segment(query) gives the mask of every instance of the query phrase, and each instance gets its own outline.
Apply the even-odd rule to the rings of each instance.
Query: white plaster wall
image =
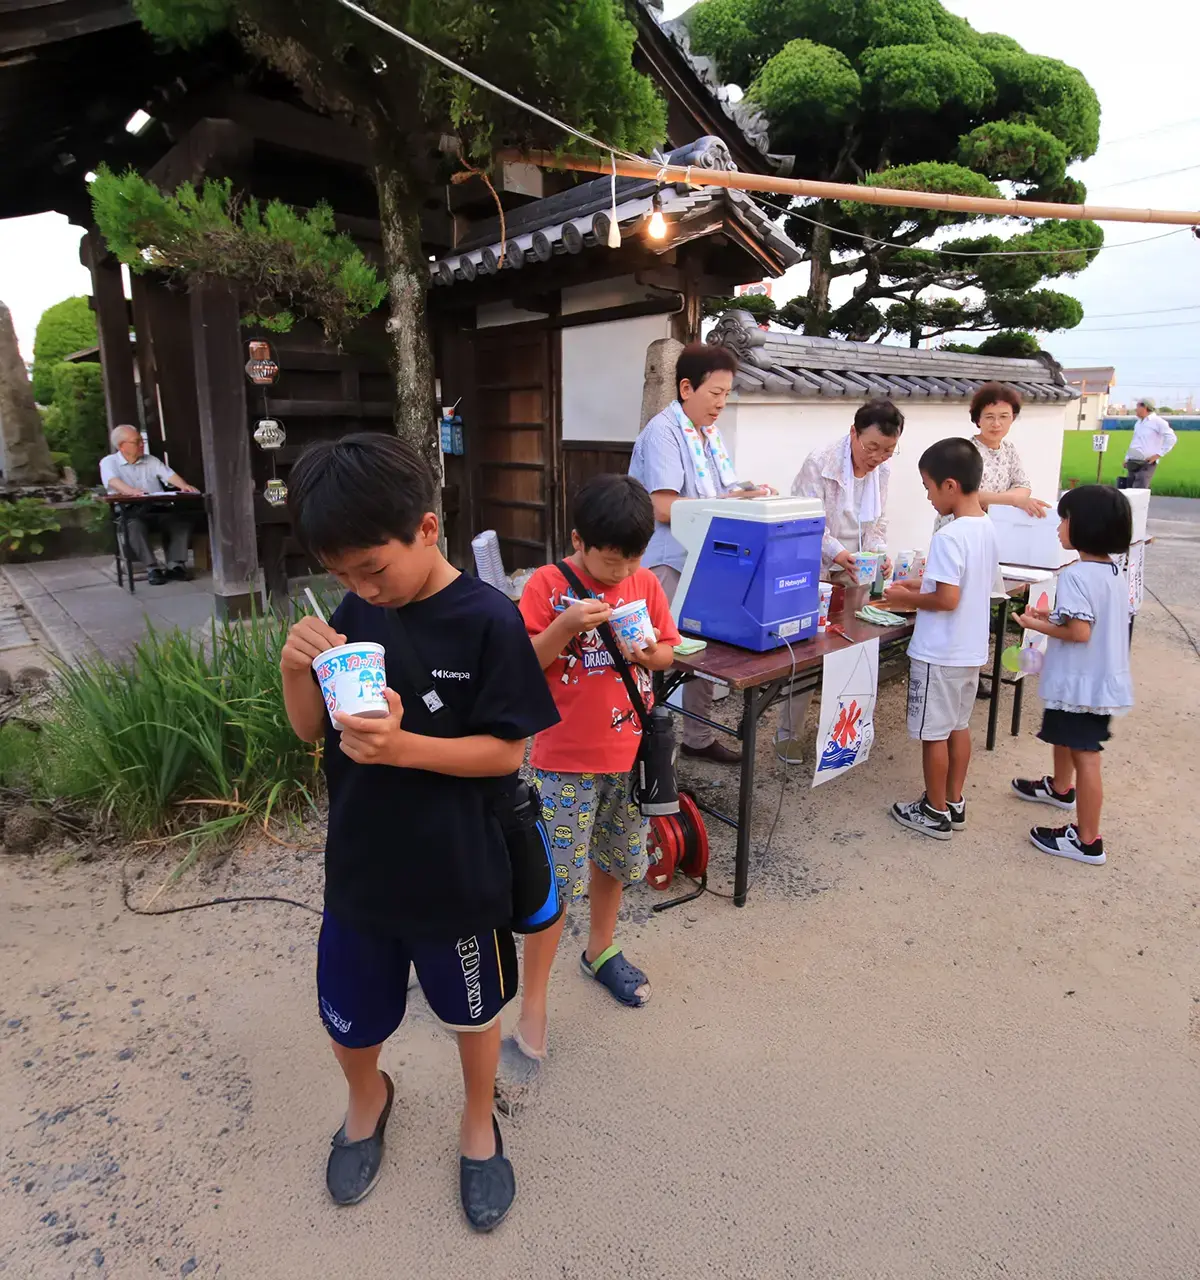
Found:
[[[561,331],[562,391],[562,436],[563,440],[634,441],[641,428],[640,417],[646,352],[650,342],[670,335],[670,316],[660,315],[565,328]]]
[[[857,401],[743,395],[732,398],[719,424],[740,478],[769,483],[787,494],[806,456],[849,431]],[[934,517],[916,467],[923,450],[939,439],[956,435],[968,437],[975,433],[965,403],[898,402],[907,424],[893,462],[887,513],[889,520],[889,549],[928,548]],[[1076,401],[1054,404],[1032,403],[1026,404],[1008,436],[1020,453],[1032,483],[1034,495],[1051,502],[1057,498],[1064,430],[1077,414]]]
[[[510,325],[547,318],[545,313],[530,311],[516,307],[511,301],[504,300],[498,302],[479,305],[476,309],[476,325],[479,329]]]

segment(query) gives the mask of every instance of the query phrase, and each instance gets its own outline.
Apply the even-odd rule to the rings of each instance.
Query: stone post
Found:
[[[667,407],[676,397],[675,366],[684,344],[673,338],[663,338],[652,341],[647,350],[644,373],[643,392],[639,430],[653,417]]]
[[[10,486],[52,483],[58,479],[51,457],[24,363],[21,357],[10,312],[7,306],[0,301],[0,457],[6,482]]]

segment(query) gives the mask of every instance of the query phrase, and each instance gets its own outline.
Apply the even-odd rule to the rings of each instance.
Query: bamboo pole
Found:
[[[615,164],[617,176],[657,179],[665,183],[688,182],[695,186],[712,186],[868,204],[1029,218],[1043,218],[1200,226],[1200,211],[1158,210],[979,197],[930,192],[909,191],[703,168],[698,166],[658,165],[651,161],[633,161],[617,158]],[[609,175],[613,172],[613,159],[578,157],[537,150],[527,151],[506,150],[498,153],[498,161],[534,164],[541,167]],[[456,174],[453,181],[464,181],[469,174]]]

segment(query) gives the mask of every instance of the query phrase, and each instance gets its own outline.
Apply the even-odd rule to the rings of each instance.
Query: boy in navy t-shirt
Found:
[[[326,855],[325,912],[318,946],[317,981],[320,1014],[350,1089],[345,1121],[334,1138],[326,1172],[328,1190],[337,1204],[354,1204],[370,1191],[379,1173],[394,1084],[378,1067],[381,1047],[403,1020],[411,965],[434,1014],[457,1035],[466,1098],[460,1129],[460,1186],[463,1208],[472,1227],[490,1231],[509,1211],[516,1186],[491,1109],[500,1042],[499,1014],[517,988],[509,860],[496,813],[498,795],[513,786],[529,737],[556,722],[557,712],[519,614],[498,591],[456,570],[440,552],[432,472],[411,445],[384,433],[362,433],[320,443],[307,450],[291,472],[289,503],[296,535],[306,550],[350,590],[327,623],[308,616],[292,627],[280,658],[285,704],[293,729],[307,742],[322,738],[330,802]],[[389,715],[375,720],[336,712],[332,727],[310,664],[324,650],[347,642],[372,641],[384,645]],[[431,689],[409,689],[402,644],[429,675]],[[462,736],[441,737],[437,713],[451,716]]]

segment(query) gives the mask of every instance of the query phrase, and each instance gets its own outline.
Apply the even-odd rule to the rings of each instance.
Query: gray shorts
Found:
[[[559,892],[569,906],[585,895],[588,859],[609,876],[627,885],[644,879],[648,866],[648,823],[630,794],[631,774],[558,773],[534,770],[535,783],[542,801],[541,816],[547,830],[556,866]]]
[[[923,741],[945,741],[953,731],[967,729],[974,705],[980,674],[979,668],[935,665],[912,658],[911,663],[907,707],[907,726],[910,737]]]

